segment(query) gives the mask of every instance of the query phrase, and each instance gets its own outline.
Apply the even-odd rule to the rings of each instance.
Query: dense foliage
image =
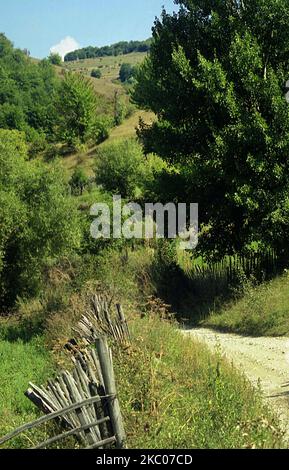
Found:
[[[93,78],[100,79],[102,77],[102,73],[100,69],[93,69],[91,72],[91,77]]]
[[[289,204],[289,159],[289,108],[284,95],[284,85],[289,75],[289,10],[287,0],[246,0],[242,1],[190,0],[176,0],[181,10],[172,16],[164,11],[161,18],[155,22],[150,56],[141,68],[134,96],[135,101],[143,108],[154,110],[159,120],[150,126],[141,125],[139,133],[147,152],[154,151],[174,165],[177,170],[179,183],[174,187],[179,191],[174,195],[181,201],[200,202],[200,220],[203,225],[202,247],[209,253],[221,256],[226,252],[245,249],[253,240],[258,240],[260,245],[269,244],[281,250],[287,249],[289,230],[288,210]]]
[[[136,67],[131,64],[127,63],[123,63],[121,66],[119,74],[119,77],[122,83],[128,82],[130,80],[135,77],[135,76],[137,72],[137,67]]]
[[[0,202],[1,206],[0,223],[0,305],[11,305],[18,296],[29,296],[37,294],[41,284],[44,267],[54,262],[60,257],[68,255],[72,250],[78,247],[80,240],[80,236],[77,212],[68,196],[67,186],[63,179],[60,168],[45,165],[38,162],[27,160],[27,151],[24,136],[16,131],[0,130]]]
[[[93,139],[96,143],[103,140],[105,136],[105,127],[109,125],[97,115],[97,98],[91,81],[81,75],[73,73],[67,73],[60,86],[60,90],[57,98],[56,107],[58,113],[57,117],[58,129],[58,138],[62,141],[73,147],[86,143]]]
[[[122,141],[104,145],[99,149],[96,161],[96,167],[95,172],[96,178],[96,182],[104,187],[108,191],[120,195],[125,198],[132,198],[136,197],[139,188],[142,186],[145,173],[143,153],[141,148],[134,139],[129,139],[131,140]]]
[[[48,58],[48,61],[53,65],[55,65],[60,66],[62,63],[62,57],[57,53],[51,53]]]
[[[128,54],[134,52],[147,52],[150,50],[151,40],[152,39],[148,39],[144,41],[124,41],[113,44],[109,46],[100,47],[92,47],[92,46],[84,48],[71,52],[66,55],[64,59],[66,62],[91,58],[111,56],[116,56],[124,54]]]
[[[0,128],[11,129],[16,129],[25,133],[29,142],[43,142],[44,138],[52,136],[55,117],[55,109],[53,105],[53,98],[57,85],[58,81],[54,72],[53,68],[47,60],[38,63],[34,63],[21,51],[13,48],[12,43],[2,34],[0,34]]]

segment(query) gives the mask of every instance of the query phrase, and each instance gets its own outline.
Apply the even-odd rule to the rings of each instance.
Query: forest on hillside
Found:
[[[76,50],[67,54],[64,59],[65,62],[87,59],[91,59],[99,57],[116,56],[128,54],[135,52],[149,52],[151,44],[151,39],[148,39],[144,41],[124,41],[113,44],[109,46],[97,47],[90,46]]]

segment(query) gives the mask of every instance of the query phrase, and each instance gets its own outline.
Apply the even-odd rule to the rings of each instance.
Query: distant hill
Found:
[[[91,46],[74,51],[69,53],[65,56],[64,61],[68,62],[77,60],[90,59],[111,56],[116,56],[128,54],[135,52],[147,52],[150,50],[152,39],[150,38],[144,41],[130,41],[128,42],[124,41],[113,44],[109,46],[97,47],[93,47]]]

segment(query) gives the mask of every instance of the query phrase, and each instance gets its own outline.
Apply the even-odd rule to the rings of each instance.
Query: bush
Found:
[[[100,79],[102,77],[102,73],[100,69],[93,69],[91,72],[91,77],[93,78]]]
[[[145,172],[145,162],[141,147],[134,139],[129,140],[120,141],[103,146],[99,149],[96,161],[96,167],[95,171],[96,177],[96,182],[112,193],[119,194],[124,198],[133,198],[137,197],[139,192],[143,185],[143,181]]]
[[[135,76],[136,71],[135,67],[128,63],[123,63],[121,66],[119,74],[119,77],[122,83],[124,83],[128,81]]]
[[[44,163],[27,161],[27,149],[24,136],[16,131],[0,130],[0,203],[2,209],[0,213],[1,236],[0,241],[0,305],[12,305],[18,296],[25,296],[29,297],[39,293],[44,266],[54,263],[59,257],[69,255],[79,244],[81,236],[78,215],[72,200],[67,196],[68,188],[63,178],[63,169],[54,165],[47,167]]]
[[[110,134],[110,130],[112,126],[112,119],[105,116],[101,116],[96,118],[93,126],[92,133],[92,138],[94,142],[98,145],[108,139]]]
[[[62,62],[62,57],[57,53],[51,53],[48,58],[48,61],[53,65],[61,66]]]
[[[47,145],[46,135],[41,131],[37,131],[33,128],[29,128],[26,132],[26,137],[29,144],[29,148],[28,150],[29,156],[33,157],[37,156],[40,152],[44,152],[47,148],[48,143]]]
[[[84,172],[82,168],[76,168],[71,178],[69,183],[71,187],[72,193],[75,195],[83,194],[83,192],[88,183],[88,178]]]

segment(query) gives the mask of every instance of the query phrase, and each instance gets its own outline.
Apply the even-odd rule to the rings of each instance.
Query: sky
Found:
[[[13,42],[15,46],[22,49],[27,48],[33,57],[40,58],[48,56],[51,50],[56,51],[63,54],[80,47],[109,45],[115,42],[126,40],[144,40],[151,36],[151,29],[155,16],[159,16],[163,5],[169,13],[177,9],[172,0],[0,0],[0,30]]]

